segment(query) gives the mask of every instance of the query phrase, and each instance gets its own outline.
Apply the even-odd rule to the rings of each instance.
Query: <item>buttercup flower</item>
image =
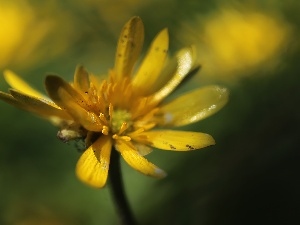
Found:
[[[148,52],[133,76],[133,69],[141,52],[144,36],[143,23],[139,17],[133,17],[124,26],[119,39],[117,48],[114,68],[110,71],[107,80],[102,80],[98,77],[89,73],[81,66],[76,69],[73,82],[69,83],[54,75],[47,76],[45,82],[46,89],[50,99],[32,88],[10,71],[4,71],[5,78],[12,88],[9,94],[0,92],[0,98],[8,103],[46,118],[61,128],[57,135],[64,141],[80,138],[84,140],[87,148],[80,157],[76,167],[76,172],[79,179],[91,186],[99,188],[103,187],[106,183],[109,167],[111,151],[118,151],[129,165],[144,174],[159,178],[165,177],[165,172],[147,160],[144,155],[150,153],[153,147],[164,150],[181,151],[189,151],[212,145],[216,142],[210,135],[204,133],[172,130],[168,129],[161,130],[162,127],[176,127],[196,122],[211,115],[224,106],[228,99],[228,91],[224,88],[212,85],[191,91],[169,102],[162,102],[190,73],[195,68],[194,61],[194,48],[185,48],[177,53],[174,65],[165,67],[165,62],[168,50],[168,34],[167,29],[162,30],[153,41]]]
[[[0,69],[12,66],[25,69],[30,67],[35,64],[43,62],[46,55],[48,59],[61,55],[74,41],[75,32],[69,17],[68,13],[61,13],[54,2],[41,5],[38,7],[31,1],[26,0],[12,1],[0,1],[0,51]],[[53,15],[54,10],[56,15],[54,19]]]
[[[256,74],[263,74],[261,73],[254,73],[257,69],[266,71],[276,68],[282,60],[280,59],[284,54],[284,52],[290,41],[293,28],[288,22],[284,21],[279,14],[265,12],[258,8],[254,8],[248,7],[246,2],[246,6],[242,4],[238,6],[221,5],[220,9],[205,16],[197,17],[192,25],[189,23],[184,24],[180,30],[179,35],[183,42],[191,43],[197,43],[196,49],[202,49],[198,56],[203,64],[203,72],[208,79],[219,79],[233,83],[243,77]]]

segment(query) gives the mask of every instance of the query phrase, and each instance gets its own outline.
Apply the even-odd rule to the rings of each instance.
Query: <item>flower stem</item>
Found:
[[[125,194],[122,178],[120,160],[120,154],[114,149],[112,149],[111,155],[111,159],[109,172],[109,176],[110,186],[112,197],[114,201],[117,212],[119,215],[121,223],[121,225],[135,225],[137,224],[134,217]]]

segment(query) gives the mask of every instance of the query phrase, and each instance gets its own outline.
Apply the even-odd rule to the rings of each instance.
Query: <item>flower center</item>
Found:
[[[131,113],[130,113],[126,110],[120,109],[116,109],[118,110],[114,110],[113,113],[111,123],[111,130],[113,134],[118,133],[122,130],[123,130],[122,132],[127,129],[132,130],[130,129],[133,123],[131,115]],[[125,126],[127,127],[124,127]]]

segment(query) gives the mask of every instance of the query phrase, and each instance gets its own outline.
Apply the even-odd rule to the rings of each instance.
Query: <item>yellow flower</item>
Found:
[[[167,29],[162,30],[155,38],[146,56],[133,76],[133,68],[138,59],[142,47],[144,36],[143,24],[139,17],[134,17],[124,25],[119,40],[116,53],[115,66],[110,72],[107,81],[88,73],[81,65],[76,69],[73,83],[68,83],[58,76],[50,75],[46,77],[45,84],[50,99],[41,94],[33,89],[10,71],[5,71],[5,78],[12,88],[9,95],[0,91],[0,98],[5,101],[20,108],[33,112],[52,121],[61,128],[57,136],[66,141],[78,138],[84,138],[87,148],[77,163],[76,172],[80,180],[94,187],[102,188],[107,180],[111,151],[116,149],[130,166],[144,174],[159,178],[164,177],[165,172],[147,160],[144,156],[151,152],[152,147],[164,150],[181,151],[189,151],[212,145],[216,142],[210,135],[203,133],[182,131],[153,129],[153,128],[181,126],[201,120],[211,115],[224,106],[228,99],[228,91],[218,86],[209,86],[191,91],[167,103],[163,103],[164,99],[175,89],[194,67],[193,54],[193,48],[185,48],[178,52],[175,58],[176,63],[172,66],[164,68],[167,55],[169,39]]]
[[[16,67],[26,69],[39,62],[42,63],[46,56],[51,58],[63,53],[74,41],[74,28],[70,22],[70,19],[68,13],[58,11],[59,9],[54,2],[43,4],[41,8],[27,0],[21,0],[17,1],[0,1],[0,69],[8,67]],[[53,18],[53,12],[57,15]]]
[[[265,70],[276,68],[284,50],[289,42],[291,37],[292,27],[286,22],[276,13],[271,14],[258,9],[245,6],[243,7],[236,7],[222,6],[221,9],[206,16],[198,18],[193,26],[185,25],[180,31],[180,38],[186,42],[190,42],[197,43],[197,48],[201,49],[199,56],[203,66],[203,72],[208,79],[216,78],[225,81],[236,81],[240,78],[253,74],[256,69]],[[192,35],[186,35],[188,31]]]

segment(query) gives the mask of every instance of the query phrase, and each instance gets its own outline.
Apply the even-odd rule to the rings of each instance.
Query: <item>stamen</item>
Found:
[[[113,112],[113,106],[110,102],[109,107],[109,112],[110,126],[112,124]]]
[[[104,93],[106,93],[107,85],[107,81],[105,80],[103,80],[99,89],[99,95],[100,95],[104,98],[103,92]]]
[[[117,85],[119,83],[115,83],[113,84],[111,89],[113,94],[117,91],[115,90],[118,90]]]
[[[122,134],[128,127],[128,123],[124,122],[123,122],[120,129],[118,133],[118,135]]]
[[[104,114],[102,113],[100,113],[99,117],[101,121],[105,123],[106,125],[108,122]]]
[[[138,128],[138,129],[128,134],[130,137],[133,137],[138,135],[145,131],[145,129],[143,128]]]
[[[146,130],[149,130],[156,126],[156,123],[152,122],[153,123],[148,123],[144,125],[143,124],[143,128]]]
[[[132,140],[131,139],[129,136],[121,136],[121,139],[128,142]]]
[[[109,131],[109,127],[105,126],[103,126],[103,128],[101,132],[105,135],[108,135]]]
[[[129,142],[127,141],[131,141],[131,138],[128,136],[120,136],[116,134],[115,134],[111,136],[113,137],[112,138],[116,140],[120,140],[120,139]]]
[[[107,96],[106,95],[107,99],[107,100],[111,100],[111,96],[113,96],[113,87],[111,86],[114,86],[110,83],[107,84],[106,92]]]
[[[132,93],[132,84],[129,82],[125,88],[124,93],[128,95],[126,96],[129,97]]]

